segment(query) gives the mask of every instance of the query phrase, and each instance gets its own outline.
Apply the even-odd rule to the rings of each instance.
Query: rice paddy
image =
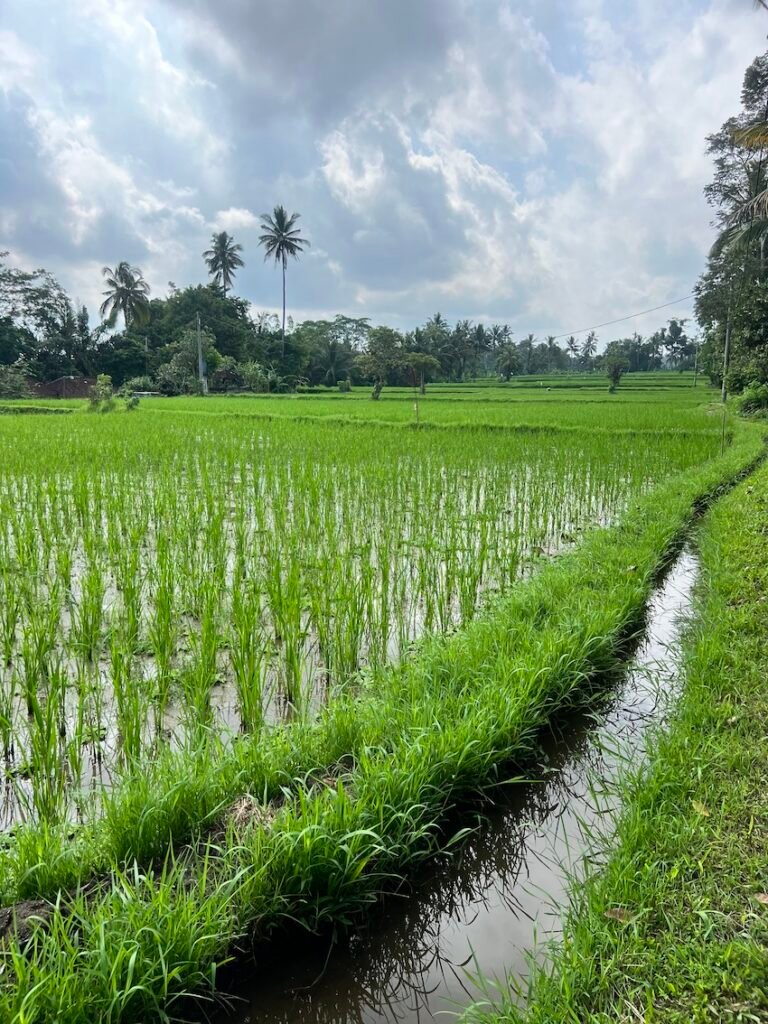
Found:
[[[226,738],[312,712],[341,688],[359,686],[360,674],[406,658],[422,635],[459,629],[493,596],[506,593],[541,558],[574,544],[585,529],[611,522],[629,501],[665,477],[711,457],[717,442],[712,431],[660,433],[653,445],[625,433],[562,435],[471,429],[404,432],[374,425],[269,421],[169,408],[130,415],[16,418],[0,424],[0,740],[6,779],[0,821],[34,818],[54,823],[69,814],[82,818],[120,771],[153,757],[159,745],[196,745],[202,731]]]
[[[3,772],[0,889],[3,902],[49,900],[31,958],[18,937],[3,957],[0,1010],[13,1021],[81,1020],[106,1010],[113,1021],[160,1019],[177,995],[214,985],[216,966],[257,920],[265,933],[288,917],[315,927],[375,898],[385,879],[438,848],[437,825],[453,799],[532,751],[532,733],[589,678],[616,663],[623,635],[637,627],[656,572],[682,535],[693,509],[756,457],[761,441],[738,423],[723,455],[721,421],[709,412],[710,393],[677,376],[655,391],[647,382],[610,399],[590,386],[541,397],[538,381],[521,390],[478,387],[457,398],[447,389],[421,400],[417,430],[412,391],[375,402],[357,396],[149,400],[133,413],[95,414],[72,402],[70,415],[0,417],[0,746]]]

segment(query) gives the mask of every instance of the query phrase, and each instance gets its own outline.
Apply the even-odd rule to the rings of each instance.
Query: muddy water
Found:
[[[573,724],[544,745],[539,782],[511,787],[454,856],[436,865],[403,896],[389,898],[382,910],[370,916],[365,926],[343,937],[314,938],[281,947],[257,964],[240,967],[231,989],[236,1000],[234,1009],[215,1017],[218,1024],[252,1024],[263,1022],[335,1024],[401,1022],[407,1024],[445,1018],[478,1001],[493,998],[493,979],[515,978],[524,990],[530,955],[542,958],[546,941],[558,937],[567,896],[567,874],[579,868],[587,856],[594,867],[598,844],[588,836],[611,820],[605,813],[615,806],[614,780],[624,764],[642,758],[648,728],[663,721],[678,692],[678,669],[675,652],[683,615],[690,609],[696,570],[695,556],[688,550],[680,556],[650,605],[645,635],[625,676],[598,712]]]

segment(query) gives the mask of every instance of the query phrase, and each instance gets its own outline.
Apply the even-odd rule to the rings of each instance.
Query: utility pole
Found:
[[[207,377],[205,373],[205,365],[203,357],[201,333],[200,315],[198,311],[196,319],[197,329],[198,368],[202,394],[208,396],[208,386]]]
[[[729,303],[726,324],[723,366],[723,372],[721,394],[721,399],[724,404],[727,400],[726,376],[729,368],[731,335],[731,318],[730,301]]]

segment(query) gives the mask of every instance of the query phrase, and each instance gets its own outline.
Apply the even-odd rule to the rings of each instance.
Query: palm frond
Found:
[[[768,122],[762,121],[737,130],[733,134],[734,141],[743,146],[750,149],[760,149],[768,146]]]

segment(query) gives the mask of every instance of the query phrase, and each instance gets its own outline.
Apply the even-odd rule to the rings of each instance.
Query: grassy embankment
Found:
[[[314,928],[326,921],[344,922],[443,842],[438,826],[456,800],[496,778],[504,765],[524,763],[536,746],[535,732],[554,711],[579,698],[588,679],[614,666],[624,639],[638,628],[654,580],[690,524],[695,508],[737,477],[761,446],[754,435],[747,435],[723,456],[674,479],[631,507],[620,528],[592,533],[579,550],[550,565],[456,635],[427,642],[417,658],[379,676],[379,689],[343,712],[343,704],[332,705],[333,729],[323,716],[316,727],[329,743],[317,747],[330,769],[340,749],[355,752],[324,779],[298,779],[282,799],[224,817],[212,832],[208,826],[184,849],[174,848],[151,864],[116,866],[128,856],[167,846],[174,829],[162,797],[175,785],[174,807],[178,810],[178,779],[156,779],[146,807],[150,820],[135,817],[139,800],[116,814],[100,841],[123,836],[106,858],[113,868],[97,889],[58,901],[26,947],[14,942],[4,951],[0,984],[0,1017],[12,1023],[162,1020],[180,993],[212,989],[216,966],[246,934],[264,935],[289,917]],[[194,796],[222,797],[220,767],[200,764],[192,774]],[[239,784],[248,781],[247,744],[239,748]],[[132,836],[148,840],[144,851],[134,850]]]
[[[470,1014],[473,1020],[535,1024],[554,1021],[605,1024],[616,1022],[768,1021],[768,467],[764,467],[715,507],[700,534],[702,569],[698,613],[688,633],[683,697],[668,731],[657,736],[645,769],[623,780],[623,809],[609,846],[607,869],[575,887],[562,942],[547,968],[535,975],[527,1011],[509,1005],[495,1012]]]

